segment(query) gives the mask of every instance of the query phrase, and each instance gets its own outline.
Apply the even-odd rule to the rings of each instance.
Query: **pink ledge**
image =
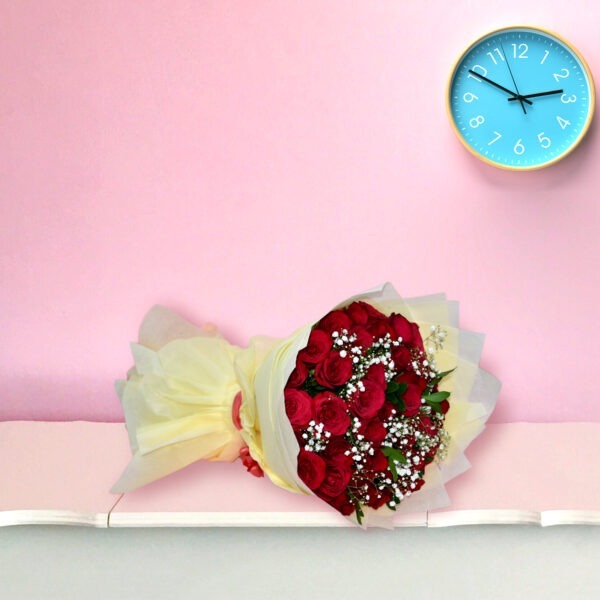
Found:
[[[143,489],[120,496],[108,492],[131,456],[124,424],[77,422],[16,422],[0,422],[0,525],[31,524],[75,524],[101,527],[148,526],[348,526],[347,521],[315,498],[287,493],[263,479],[250,477],[239,464],[199,462]],[[398,516],[396,526],[438,526],[499,523],[572,524],[600,524],[600,464],[594,457],[600,433],[600,423],[512,423],[490,425],[468,450],[473,465],[471,469],[447,485],[453,506],[442,510]]]

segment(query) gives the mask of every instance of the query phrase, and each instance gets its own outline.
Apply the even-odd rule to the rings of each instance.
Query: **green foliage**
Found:
[[[405,404],[403,398],[404,394],[408,388],[408,385],[404,382],[389,382],[386,391],[386,399],[391,403],[402,413],[405,409]]]
[[[402,452],[394,448],[385,446],[387,447],[382,447],[383,454],[387,457],[388,461],[389,469],[392,474],[393,482],[397,481],[398,477],[396,462],[402,463],[403,464],[407,463],[407,459]]]

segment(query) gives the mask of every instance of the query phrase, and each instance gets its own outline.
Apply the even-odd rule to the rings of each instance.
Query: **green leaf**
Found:
[[[393,397],[388,397],[387,400],[393,404],[398,410],[400,413],[404,412],[404,411],[406,407],[404,402],[402,398],[397,396],[391,396]]]
[[[392,381],[388,383],[386,393],[388,394],[392,394],[396,393],[399,389],[400,388],[400,384]]]
[[[432,388],[439,383],[447,376],[451,374],[456,369],[452,369],[447,371],[438,373],[429,383],[428,385]]]
[[[427,405],[432,408],[433,411],[437,413],[442,414],[442,408],[441,408],[439,403],[437,403],[427,402]]]
[[[428,404],[433,403],[439,403],[445,400],[450,396],[450,392],[444,391],[432,393],[431,394],[423,395],[423,399],[424,398]]]
[[[408,385],[404,382],[389,382],[386,391],[386,399],[399,409],[402,413],[405,409],[405,404],[402,398],[408,387]]]
[[[403,464],[407,463],[407,459],[402,452],[394,448],[390,447],[382,447],[383,454],[387,457],[389,469],[392,474],[393,481],[397,481],[398,477],[398,474],[395,462],[398,462]]]
[[[362,523],[362,519],[364,516],[364,512],[363,512],[359,502],[358,501],[355,505],[355,511],[358,524],[361,525]]]
[[[388,464],[390,472],[391,472],[393,481],[396,482],[398,479],[398,474],[396,466],[393,460],[388,459]]]

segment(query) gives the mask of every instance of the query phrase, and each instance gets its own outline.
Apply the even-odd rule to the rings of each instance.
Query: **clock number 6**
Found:
[[[544,135],[544,132],[540,132],[537,136],[541,146],[545,149],[549,148],[551,144],[551,139]]]
[[[521,142],[522,138],[519,138],[516,143],[513,149],[515,153],[515,154],[520,155],[524,154],[525,150],[524,146]]]

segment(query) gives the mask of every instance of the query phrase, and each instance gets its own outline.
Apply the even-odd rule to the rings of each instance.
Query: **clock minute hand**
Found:
[[[520,97],[523,99],[532,98],[550,95],[557,94],[562,94],[564,90],[562,89],[557,89],[559,90],[554,90],[536,93],[523,95]],[[509,101],[516,100],[519,98],[513,97],[510,98],[508,98]]]
[[[507,93],[514,98],[510,98],[508,99],[517,100],[521,100],[521,96],[486,77],[470,69],[469,68],[469,73],[481,79],[503,91]],[[523,98],[523,101],[531,105],[532,105],[532,101]]]
[[[523,96],[520,93],[515,79],[507,57],[501,42],[500,44],[501,49],[504,56],[505,63],[508,68],[509,72],[511,78],[516,91],[516,93],[524,114],[527,114],[524,103],[527,100],[523,100]]]

